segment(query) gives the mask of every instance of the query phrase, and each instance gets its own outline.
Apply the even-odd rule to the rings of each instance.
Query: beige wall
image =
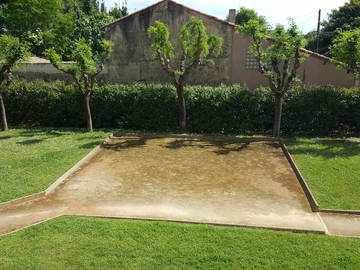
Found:
[[[139,13],[133,15],[106,28],[106,36],[115,44],[112,56],[107,64],[109,73],[108,79],[113,82],[120,83],[124,82],[129,83],[136,81],[159,82],[169,82],[168,76],[161,68],[157,60],[152,60],[150,50],[151,42],[146,33],[148,27],[154,24],[155,20],[160,20],[168,25],[171,33],[171,39],[174,45],[178,44],[178,34],[182,26],[193,16],[200,17],[204,22],[207,27],[208,33],[220,35],[224,40],[223,54],[216,59],[216,65],[204,69],[193,73],[189,80],[190,85],[200,83],[210,84],[229,83],[231,76],[231,60],[233,32],[233,28],[226,23],[222,23],[205,16],[184,8],[172,2],[165,1],[156,6]],[[177,47],[176,51],[181,51]]]
[[[304,84],[329,85],[340,87],[345,87],[349,88],[354,86],[354,80],[351,75],[346,73],[346,71],[338,69],[335,65],[319,57],[309,55],[301,66],[298,72],[298,77],[302,80]],[[246,54],[251,43],[251,40],[243,34],[234,34],[232,61],[232,73],[231,82],[245,84],[252,89],[262,86],[268,86],[268,82],[266,78],[256,70],[250,70],[245,68]]]
[[[105,71],[101,74],[100,79],[116,83],[132,83],[138,81],[145,81],[149,83],[162,83],[170,81],[168,75],[162,69],[158,61],[152,59],[150,50],[151,42],[146,33],[149,26],[153,25],[157,19],[169,25],[173,45],[178,47],[178,34],[182,26],[193,16],[202,19],[206,26],[208,33],[220,35],[224,39],[223,52],[221,56],[215,59],[216,65],[192,72],[187,84],[205,84],[209,85],[242,83],[252,89],[262,86],[268,86],[267,79],[257,71],[246,69],[245,63],[247,51],[251,41],[242,34],[235,33],[234,26],[225,22],[184,7],[171,1],[165,1],[127,17],[105,28],[106,38],[112,41],[114,45],[112,54],[106,65]],[[315,56],[309,56],[298,71],[298,77],[304,80],[306,84],[332,85],[340,87],[354,87],[354,79],[344,71],[337,69],[335,65]],[[57,70],[50,64],[29,64],[23,69],[19,70],[15,73],[23,78],[31,80],[35,79],[54,80],[58,79],[71,80],[71,78]],[[180,48],[176,47],[175,51],[180,52]]]
[[[71,77],[68,75],[56,69],[52,64],[48,63],[25,63],[27,64],[22,64],[17,67],[13,72],[16,77],[27,80],[31,81],[33,80],[37,80],[52,81],[57,80],[72,81]]]

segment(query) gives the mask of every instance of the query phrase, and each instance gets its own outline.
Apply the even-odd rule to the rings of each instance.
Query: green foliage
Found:
[[[115,3],[115,6],[109,9],[108,15],[114,18],[114,19],[118,19],[128,15],[129,14],[127,6],[127,2],[126,1],[121,3]]]
[[[170,61],[175,58],[174,48],[170,40],[170,34],[167,25],[161,22],[156,21],[154,26],[149,27],[147,31],[149,36],[153,41],[151,47],[154,58],[158,58],[163,67],[168,73],[175,84],[183,85],[189,72],[197,66],[215,63],[207,58],[217,56],[222,52],[222,45],[223,39],[216,35],[208,36],[205,26],[201,20],[193,17],[181,28],[179,35],[179,42],[181,46],[182,52],[180,61]],[[174,67],[175,62],[181,62],[180,66]]]
[[[186,98],[188,106],[189,132],[241,134],[266,133],[271,130],[273,116],[274,98],[268,89],[263,88],[252,91],[238,85],[233,87],[223,86],[216,87],[202,86],[186,86]],[[95,86],[92,96],[91,103],[94,116],[94,125],[100,128],[122,128],[157,131],[176,131],[177,107],[176,92],[173,87],[164,85],[105,85]],[[283,127],[284,134],[324,135],[345,134],[360,134],[360,89],[345,90],[328,87],[309,86],[294,89],[285,96]],[[8,117],[12,124],[20,124],[64,127],[82,127],[84,123],[81,95],[73,85],[65,85],[61,83],[27,82],[17,81],[10,87],[5,96],[9,110]]]
[[[2,8],[3,10],[2,15],[4,19],[6,28],[9,32],[11,34],[19,37],[24,35],[24,33],[30,33],[37,29],[42,30],[46,30],[52,27],[56,21],[58,15],[59,15],[62,8],[62,0],[12,0],[4,4]]]
[[[170,38],[170,34],[167,25],[159,21],[156,21],[154,26],[149,27],[147,31],[148,34],[150,38],[153,38],[153,42],[151,46],[152,51],[152,55],[154,58],[158,56],[162,56],[162,60],[165,64],[165,59],[169,60],[175,58],[174,49],[169,38]]]
[[[237,27],[237,30],[246,34],[251,37],[253,42],[250,48],[251,53],[255,56],[259,64],[259,70],[263,75],[269,79],[270,87],[273,92],[278,93],[283,93],[287,91],[292,87],[296,81],[296,74],[301,62],[305,59],[305,54],[299,50],[305,45],[305,41],[301,33],[298,28],[292,20],[290,20],[290,26],[287,30],[283,25],[278,25],[272,29],[263,24],[258,20],[250,20],[247,24]]]
[[[46,56],[56,68],[62,71],[71,75],[74,79],[83,94],[91,92],[94,82],[95,78],[103,69],[103,65],[104,61],[108,58],[111,52],[112,47],[112,43],[109,41],[103,41],[102,46],[102,53],[98,54],[94,54],[91,47],[86,42],[84,39],[81,39],[76,43],[70,59],[74,62],[66,64],[62,63],[62,56],[58,54],[54,48],[47,49],[45,53]]]
[[[169,75],[172,83],[176,88],[178,98],[179,112],[179,127],[182,132],[185,132],[186,128],[186,107],[184,87],[190,73],[194,71],[197,67],[209,64],[214,64],[214,60],[210,58],[220,55],[222,48],[223,39],[216,35],[207,36],[206,28],[202,20],[192,17],[181,29],[179,35],[179,41],[182,51],[181,59],[174,60],[175,55],[173,46],[169,38],[170,36],[168,26],[158,21],[155,22],[155,26],[149,27],[147,31],[149,36],[153,41],[151,46],[153,58],[158,58],[162,67]]]
[[[332,43],[338,36],[340,32],[353,30],[360,27],[360,0],[349,0],[342,6],[337,9],[332,10],[327,20],[322,23],[322,28],[320,34],[320,44],[319,53],[326,55],[331,56],[330,48]],[[315,50],[316,46],[316,41],[311,42],[311,39],[308,48],[311,50]]]
[[[6,86],[11,83],[11,74],[12,70],[17,63],[22,60],[29,56],[29,47],[27,43],[21,42],[18,38],[7,35],[1,35],[0,38],[0,92],[5,90]]]
[[[351,31],[341,32],[338,37],[334,41],[331,47],[331,52],[334,59],[340,61],[339,65],[343,67],[345,63],[345,68],[350,72],[357,78],[360,78],[360,27]]]
[[[239,25],[243,25],[247,24],[250,20],[257,20],[262,25],[266,25],[268,24],[265,17],[263,16],[259,16],[257,12],[255,10],[243,7],[242,7],[237,11],[236,16],[235,23]]]

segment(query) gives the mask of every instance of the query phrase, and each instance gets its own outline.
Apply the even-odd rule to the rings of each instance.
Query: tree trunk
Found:
[[[183,85],[176,85],[178,99],[179,113],[179,129],[181,133],[184,133],[186,130],[186,106],[184,94],[184,89]]]
[[[1,109],[2,123],[2,130],[7,132],[8,128],[7,120],[5,107],[2,94],[0,92],[0,105]]]
[[[359,88],[360,86],[360,78],[358,77],[355,78],[354,86],[355,88]]]
[[[275,113],[273,131],[273,137],[277,137],[276,138],[280,137],[281,125],[282,112],[283,98],[283,94],[275,94]]]
[[[89,132],[93,132],[92,118],[91,114],[90,103],[90,94],[85,94],[84,96],[85,114],[87,125],[87,131]]]

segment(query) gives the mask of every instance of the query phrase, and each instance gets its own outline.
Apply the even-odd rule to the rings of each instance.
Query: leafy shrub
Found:
[[[212,87],[208,86],[187,86],[186,93],[188,116],[188,132],[209,133],[265,133],[271,130],[273,121],[274,101],[273,95],[267,89],[262,88],[252,91],[241,85]],[[142,84],[126,85],[117,85],[105,84],[96,86],[91,101],[94,126],[98,128],[122,128],[161,131],[176,131],[178,118],[176,94],[175,89],[168,85],[146,85]],[[298,88],[289,92],[285,99],[282,130],[284,134],[321,135],[346,134],[360,134],[360,89],[339,89],[331,87],[308,86]],[[6,93],[5,98],[9,121],[13,125],[21,124],[60,127],[85,127],[82,99],[73,85],[67,85],[61,82],[46,83],[41,81],[30,82],[16,81]]]

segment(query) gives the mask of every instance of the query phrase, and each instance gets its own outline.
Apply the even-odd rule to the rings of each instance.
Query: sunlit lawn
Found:
[[[304,177],[308,183],[317,200],[322,208],[345,209],[360,210],[360,138],[350,138],[346,139],[338,138],[286,138],[286,143],[290,152],[294,158]]]

